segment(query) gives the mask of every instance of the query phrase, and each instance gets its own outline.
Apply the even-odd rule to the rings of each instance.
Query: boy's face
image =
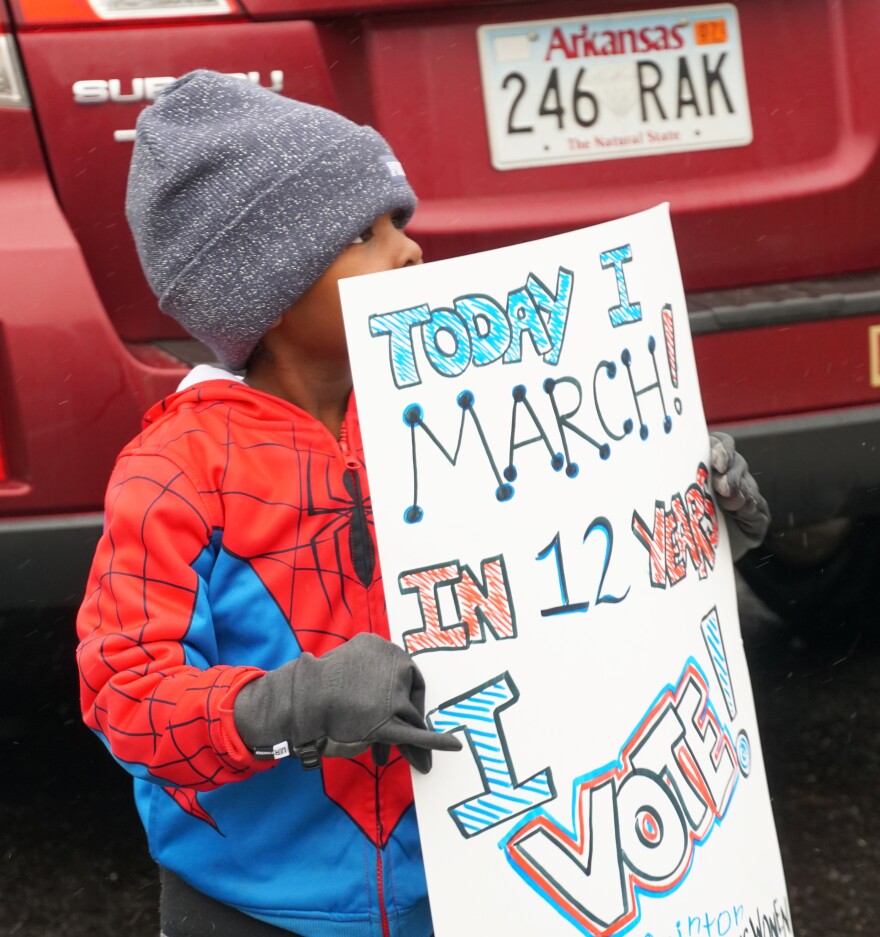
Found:
[[[347,350],[337,281],[344,278],[422,263],[422,251],[418,244],[410,238],[389,213],[381,216],[350,245],[341,252],[321,277],[286,311],[273,331],[273,339],[295,343],[299,351],[318,358],[347,360]]]

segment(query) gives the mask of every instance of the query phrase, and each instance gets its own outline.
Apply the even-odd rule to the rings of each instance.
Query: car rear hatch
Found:
[[[200,66],[234,73],[291,96],[334,108],[383,132],[401,159],[421,201],[411,229],[431,260],[557,233],[670,201],[684,280],[696,311],[696,331],[719,333],[738,320],[714,312],[748,307],[744,323],[784,353],[785,335],[769,329],[762,285],[874,270],[880,257],[880,229],[869,210],[880,186],[880,99],[873,90],[880,72],[872,38],[880,34],[880,5],[866,0],[765,0],[759,3],[715,4],[547,0],[540,2],[452,2],[439,0],[11,0],[19,45],[56,190],[114,326],[131,350],[182,338],[174,323],[159,313],[140,271],[122,209],[136,114],[174,77]],[[769,368],[756,362],[751,337],[730,360],[753,383],[749,401],[705,387],[709,419],[745,419],[808,409],[796,387],[775,388]],[[833,407],[879,399],[870,381],[865,320],[856,328],[862,356],[856,368],[849,344],[838,352],[845,379]],[[755,301],[734,291],[742,287],[760,290]],[[860,293],[877,288],[871,277]]]

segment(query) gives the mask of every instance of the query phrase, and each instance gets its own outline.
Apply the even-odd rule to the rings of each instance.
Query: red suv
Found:
[[[77,603],[101,520],[102,492],[116,452],[138,430],[140,414],[208,353],[159,312],[140,271],[123,213],[125,181],[137,113],[172,79],[198,66],[221,70],[373,125],[392,143],[421,199],[411,230],[431,260],[558,233],[670,201],[708,421],[731,431],[755,470],[776,517],[768,549],[754,555],[746,572],[766,597],[786,602],[805,594],[814,608],[823,587],[860,573],[880,506],[880,165],[879,6],[874,0],[743,0],[730,4],[617,0],[0,0],[0,534],[1,604],[6,607]]]

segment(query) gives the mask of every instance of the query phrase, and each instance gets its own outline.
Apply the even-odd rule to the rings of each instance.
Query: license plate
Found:
[[[748,145],[753,140],[737,10],[730,4],[481,26],[477,33],[492,166],[500,170]]]

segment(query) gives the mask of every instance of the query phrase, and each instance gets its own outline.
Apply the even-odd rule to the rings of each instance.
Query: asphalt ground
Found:
[[[880,808],[877,797],[880,787],[880,588],[872,588],[862,607],[843,618],[831,616],[813,628],[786,627],[748,614],[747,601],[741,614],[771,798],[788,889],[795,934],[799,937],[850,937],[855,934],[875,934],[880,916]]]
[[[128,778],[78,720],[70,615],[0,615],[0,937],[158,937],[158,882],[132,802]],[[858,614],[808,629],[782,625],[746,592],[741,595],[741,615],[772,801],[788,887],[794,931],[800,937],[849,937],[860,933],[873,934],[880,919],[880,812],[877,805],[880,759],[880,633],[871,602]]]

